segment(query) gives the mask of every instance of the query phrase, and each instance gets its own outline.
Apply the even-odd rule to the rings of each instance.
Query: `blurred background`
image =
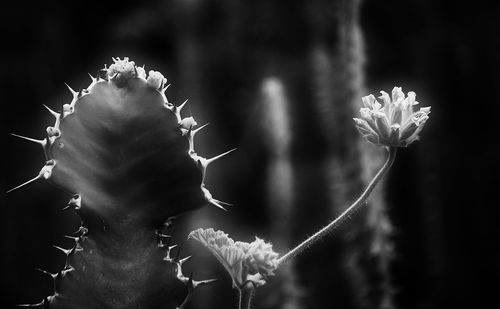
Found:
[[[257,293],[253,308],[498,308],[498,279],[500,274],[497,203],[498,132],[493,128],[499,111],[497,91],[500,85],[500,11],[493,1],[458,2],[441,0],[377,1],[339,0],[283,1],[180,0],[174,1],[67,2],[57,1],[9,4],[3,19],[4,46],[2,52],[7,73],[2,76],[3,161],[2,191],[9,189],[36,175],[44,161],[41,149],[7,135],[12,132],[41,139],[46,126],[53,121],[41,104],[57,109],[72,99],[63,82],[77,89],[87,87],[93,74],[113,57],[128,56],[138,64],[162,72],[172,85],[166,93],[171,102],[190,101],[185,115],[193,115],[200,125],[210,121],[210,126],[197,136],[196,150],[207,158],[237,146],[238,151],[210,167],[206,184],[216,198],[235,204],[227,213],[209,206],[180,218],[173,229],[185,255],[195,254],[187,266],[197,280],[215,277],[221,280],[196,292],[188,308],[236,308],[237,297],[228,276],[209,253],[184,239],[190,230],[200,227],[220,228],[238,240],[251,241],[255,235],[272,242],[277,251],[284,252],[339,214],[359,193],[385,159],[384,152],[362,141],[352,122],[361,104],[361,96],[398,86],[415,91],[421,106],[432,106],[432,113],[419,141],[400,151],[392,170],[364,208],[334,234],[291,263]],[[50,279],[32,268],[39,267],[56,271],[64,260],[52,245],[70,246],[62,235],[72,232],[78,219],[72,214],[60,211],[69,197],[42,181],[2,197],[1,234],[1,272],[3,309],[18,303],[35,302],[52,293]]]

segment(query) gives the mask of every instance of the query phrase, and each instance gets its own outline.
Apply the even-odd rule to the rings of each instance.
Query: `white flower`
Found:
[[[391,98],[387,92],[381,91],[380,99],[383,101],[383,106],[377,101],[375,97],[371,94],[362,98],[363,106],[360,110],[361,118],[353,118],[360,133],[370,142],[377,145],[396,147],[406,147],[414,141],[418,139],[418,135],[423,128],[430,112],[431,107],[422,107],[418,111],[414,111],[414,106],[419,103],[415,100],[416,95],[413,91],[409,91],[406,98],[400,87],[393,87]]]
[[[250,243],[235,241],[227,236],[229,235],[221,231],[214,231],[212,228],[206,229],[200,229],[190,232],[188,239],[195,239],[207,248],[217,259],[222,264],[233,280],[233,287],[242,288],[246,282],[250,281],[256,286],[260,286],[266,283],[267,277],[274,275],[274,271],[277,266],[278,254],[272,250],[272,245],[256,237],[255,241]]]
[[[167,80],[160,72],[151,70],[150,69],[149,74],[147,80],[147,84],[152,87],[158,90],[160,90],[160,87],[165,84]]]
[[[136,66],[137,77],[142,79],[146,80],[146,75],[144,67],[142,67]]]

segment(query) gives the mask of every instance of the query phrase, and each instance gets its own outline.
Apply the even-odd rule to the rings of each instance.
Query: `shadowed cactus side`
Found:
[[[168,229],[171,225],[171,218],[209,203],[221,208],[224,203],[213,198],[203,182],[207,166],[222,155],[209,159],[198,156],[194,149],[193,137],[204,125],[195,130],[196,122],[192,117],[182,118],[181,111],[186,102],[178,106],[169,102],[165,96],[166,80],[160,72],[150,71],[147,77],[144,69],[126,58],[117,60],[110,67],[102,69],[87,88],[77,92],[68,86],[74,98],[58,112],[46,107],[55,118],[55,124],[46,129],[46,137],[40,140],[14,135],[42,146],[47,161],[36,177],[8,191],[13,191],[41,178],[46,179],[72,196],[66,208],[75,209],[82,219],[82,225],[74,235],[67,236],[75,241],[74,247],[68,249],[57,247],[66,257],[65,267],[55,274],[41,270],[53,278],[54,293],[37,304],[19,305],[25,307],[58,308],[183,308],[195,287],[212,281],[196,281],[182,273],[181,265],[187,258],[181,259],[178,248],[169,241]]]

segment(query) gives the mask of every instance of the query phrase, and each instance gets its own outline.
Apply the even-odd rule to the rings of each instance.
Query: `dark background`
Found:
[[[339,33],[343,20],[339,13],[350,3],[343,1],[193,1],[48,2],[9,4],[2,22],[4,32],[2,91],[3,143],[2,186],[4,191],[36,175],[43,162],[42,152],[34,146],[17,140],[6,134],[12,132],[41,139],[45,126],[53,121],[41,104],[57,107],[71,98],[63,83],[67,82],[76,89],[87,86],[90,80],[86,73],[92,74],[115,56],[129,56],[139,64],[163,72],[172,84],[167,94],[174,103],[190,98],[190,111],[200,123],[211,122],[210,126],[197,141],[199,152],[208,157],[237,146],[240,150],[212,169],[207,180],[217,197],[237,204],[227,214],[208,207],[181,224],[187,233],[190,227],[209,223],[247,241],[255,234],[268,238],[275,219],[266,211],[264,176],[269,154],[259,137],[263,129],[258,117],[259,82],[262,78],[271,75],[282,79],[292,106],[293,123],[291,153],[298,183],[311,179],[323,179],[321,168],[313,165],[325,157],[325,133],[313,125],[318,121],[310,106],[314,91],[310,81],[316,77],[307,68],[313,46],[321,46],[333,55],[342,38]],[[388,272],[392,279],[395,308],[497,308],[499,254],[497,198],[498,131],[496,127],[500,81],[500,12],[493,1],[456,2],[452,1],[383,1],[365,0],[359,6],[359,19],[364,39],[364,95],[401,85],[404,91],[414,90],[423,106],[432,105],[432,113],[420,141],[401,151],[385,183],[386,213],[394,228],[389,241],[395,248]],[[68,198],[46,183],[38,182],[29,187],[2,197],[1,250],[1,277],[4,306],[30,301],[34,302],[51,293],[50,281],[32,267],[56,268],[62,261],[50,244],[65,245],[62,236],[74,227],[77,217],[59,212]],[[300,258],[294,267],[301,295],[292,308],[358,308],[345,290],[342,283],[321,274],[335,275],[335,270],[310,270],[325,262],[321,256],[327,249],[319,248],[308,257]],[[293,201],[297,209],[289,222],[289,243],[296,243],[326,222],[322,197],[329,188],[320,180],[316,186],[304,187],[307,191]],[[232,308],[236,300],[228,279],[214,264],[205,264],[215,270],[221,282],[195,295],[192,308]],[[336,124],[336,135],[357,139],[353,128]],[[215,274],[195,264],[190,266],[203,278]],[[343,187],[359,181],[355,170]],[[352,107],[346,107],[342,116],[350,122]],[[333,87],[348,87],[339,75]],[[195,299],[210,299],[210,295],[217,295],[205,304]],[[350,159],[349,151],[337,155]],[[359,192],[359,186],[346,191]],[[206,262],[211,258],[200,252]]]

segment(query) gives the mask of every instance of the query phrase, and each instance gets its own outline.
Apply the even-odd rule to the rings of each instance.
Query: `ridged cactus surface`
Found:
[[[181,118],[182,105],[169,103],[165,96],[166,80],[159,72],[151,71],[147,77],[144,69],[126,58],[122,60],[117,58],[111,66],[100,71],[86,90],[74,91],[68,86],[73,95],[73,100],[63,106],[60,113],[47,107],[56,119],[54,125],[47,128],[47,137],[41,140],[26,138],[43,146],[47,161],[37,177],[27,183],[37,179],[46,179],[71,195],[67,208],[74,208],[82,219],[82,226],[74,235],[66,236],[76,241],[72,248],[58,248],[66,257],[65,267],[57,273],[42,271],[53,278],[54,294],[36,304],[22,306],[50,308],[182,308],[195,287],[209,281],[195,281],[182,273],[181,265],[186,259],[180,258],[178,248],[170,242],[169,230],[173,217],[208,203],[221,207],[221,202],[214,199],[203,183],[206,166],[216,158],[206,159],[197,155],[193,146],[196,123],[192,117]]]

